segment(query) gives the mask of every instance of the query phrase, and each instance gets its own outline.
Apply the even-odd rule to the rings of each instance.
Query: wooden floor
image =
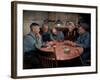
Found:
[[[67,61],[69,60],[61,61],[57,61],[58,65],[59,66],[55,66],[54,64],[53,68],[62,67],[73,67],[84,66],[81,61],[79,57],[78,57],[74,59]],[[39,67],[33,67],[29,65],[25,66],[27,67],[24,66],[24,69],[33,69],[46,68],[52,68],[50,67],[43,67],[40,63],[40,65],[37,66]],[[90,66],[90,64],[86,65],[89,66]]]

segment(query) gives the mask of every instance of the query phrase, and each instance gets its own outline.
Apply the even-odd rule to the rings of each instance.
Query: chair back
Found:
[[[57,67],[57,61],[55,52],[47,52],[41,51],[39,55],[40,60],[43,68],[48,68]]]

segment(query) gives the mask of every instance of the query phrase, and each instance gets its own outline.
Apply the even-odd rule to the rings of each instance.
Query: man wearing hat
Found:
[[[90,57],[90,44],[91,46],[90,37],[90,33],[88,32],[89,28],[88,24],[84,23],[80,23],[78,29],[79,36],[75,42],[68,42],[73,46],[75,46],[82,47],[84,50],[81,56],[84,66],[87,62],[87,61]]]

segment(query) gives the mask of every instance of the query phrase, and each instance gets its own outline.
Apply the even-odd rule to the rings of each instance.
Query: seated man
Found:
[[[90,35],[88,31],[89,27],[86,23],[80,23],[78,30],[79,34],[79,36],[76,41],[77,42],[73,42],[69,41],[67,42],[73,46],[78,46],[83,48],[84,50],[81,56],[84,63],[85,65],[87,59],[88,60],[90,57],[90,43],[91,45],[90,40]]]
[[[64,34],[64,39],[66,40],[75,41],[77,39],[78,35],[77,29],[74,23],[72,22],[66,22],[68,23],[64,26],[66,27],[63,32]]]
[[[51,32],[50,36],[52,41],[63,41],[64,39],[64,34],[60,31],[59,31],[55,28],[54,27],[51,31]]]
[[[30,26],[30,31],[25,37],[24,35],[23,44],[24,58],[24,68],[36,68],[40,66],[39,60],[38,57],[37,48],[40,48],[42,45],[41,39],[41,35],[39,33],[40,29],[39,28],[39,24],[35,23],[32,23]],[[30,65],[29,67],[25,67],[29,65]]]
[[[51,41],[50,34],[50,32],[48,28],[48,24],[43,24],[42,29],[42,34],[41,32],[43,42],[46,42]]]

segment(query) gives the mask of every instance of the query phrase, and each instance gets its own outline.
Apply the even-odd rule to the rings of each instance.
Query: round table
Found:
[[[68,45],[63,42],[51,42],[49,43],[53,45],[50,47],[51,46],[47,47],[40,48],[41,51],[47,52],[51,52],[55,53],[57,61],[58,60],[70,60],[80,56],[82,53],[83,52],[83,48],[79,47],[74,47],[70,45]],[[68,51],[69,52],[65,52],[66,48]]]

